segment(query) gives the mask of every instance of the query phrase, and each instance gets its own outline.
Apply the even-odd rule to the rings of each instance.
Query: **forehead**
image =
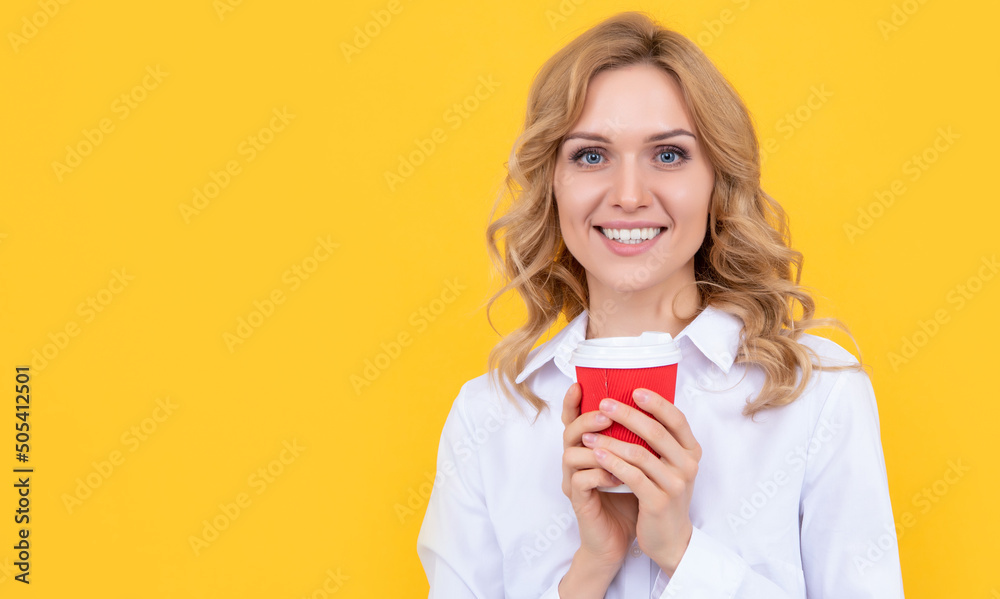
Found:
[[[642,64],[602,71],[591,79],[588,87],[583,112],[571,131],[585,131],[602,134],[609,138],[633,134],[638,135],[665,129],[684,128],[693,131],[694,125],[680,86],[671,74],[654,65]]]

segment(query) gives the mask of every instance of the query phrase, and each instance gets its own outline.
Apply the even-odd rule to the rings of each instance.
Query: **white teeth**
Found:
[[[636,244],[653,238],[661,232],[662,228],[611,229],[601,227],[601,229],[605,236],[611,239],[627,244]]]

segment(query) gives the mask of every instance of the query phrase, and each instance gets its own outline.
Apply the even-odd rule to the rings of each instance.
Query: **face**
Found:
[[[560,145],[553,183],[562,235],[570,252],[586,270],[591,297],[608,297],[617,292],[633,292],[657,288],[667,293],[694,279],[694,256],[706,235],[710,199],[714,183],[713,169],[705,156],[678,83],[667,72],[650,65],[637,65],[601,72],[591,79],[581,116]]]

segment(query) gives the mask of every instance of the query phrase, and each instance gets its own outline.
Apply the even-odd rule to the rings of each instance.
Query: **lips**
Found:
[[[634,256],[646,252],[655,245],[668,229],[666,228],[660,228],[660,232],[650,239],[642,241],[638,243],[625,243],[608,238],[599,227],[595,227],[597,233],[601,238],[608,249],[616,255],[625,257]]]
[[[654,238],[661,233],[666,228],[662,227],[622,228],[611,228],[598,226],[597,229],[606,237],[615,241],[628,244],[633,244]]]

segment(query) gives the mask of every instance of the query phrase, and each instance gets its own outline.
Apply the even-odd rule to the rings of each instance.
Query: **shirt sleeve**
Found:
[[[471,438],[463,387],[451,408],[442,430],[437,457],[437,471],[425,515],[418,535],[417,551],[430,587],[428,599],[480,599],[504,597],[502,568],[503,556],[493,529],[484,494],[478,452],[481,448],[473,448],[466,442]]]
[[[482,446],[474,447],[469,441],[473,436],[467,413],[463,388],[448,414],[442,430],[437,457],[437,470],[427,508],[417,540],[417,551],[430,587],[428,599],[501,599],[505,597],[503,574],[503,555],[495,534],[485,495],[478,451],[484,450]],[[558,586],[562,578],[561,574],[539,595],[539,599],[559,599]]]
[[[809,597],[835,597],[847,599],[903,599],[903,590],[899,554],[880,433],[880,424],[873,386],[867,374],[861,371],[843,371],[824,404],[807,456],[800,506],[800,534],[803,568]]]
[[[697,527],[693,527],[691,540],[672,577],[668,577],[662,570],[657,573],[650,599],[674,599],[687,598],[710,599],[795,599],[786,591],[769,579],[751,569],[746,561],[734,551],[710,536]]]
[[[866,599],[903,599],[902,579],[873,386],[864,371],[845,371],[840,374],[825,402],[810,441],[800,500],[800,546],[807,598]],[[694,597],[709,599],[782,599],[793,597],[772,581],[753,570],[742,557],[695,526],[689,545],[672,578],[661,570],[656,576],[651,599]]]

